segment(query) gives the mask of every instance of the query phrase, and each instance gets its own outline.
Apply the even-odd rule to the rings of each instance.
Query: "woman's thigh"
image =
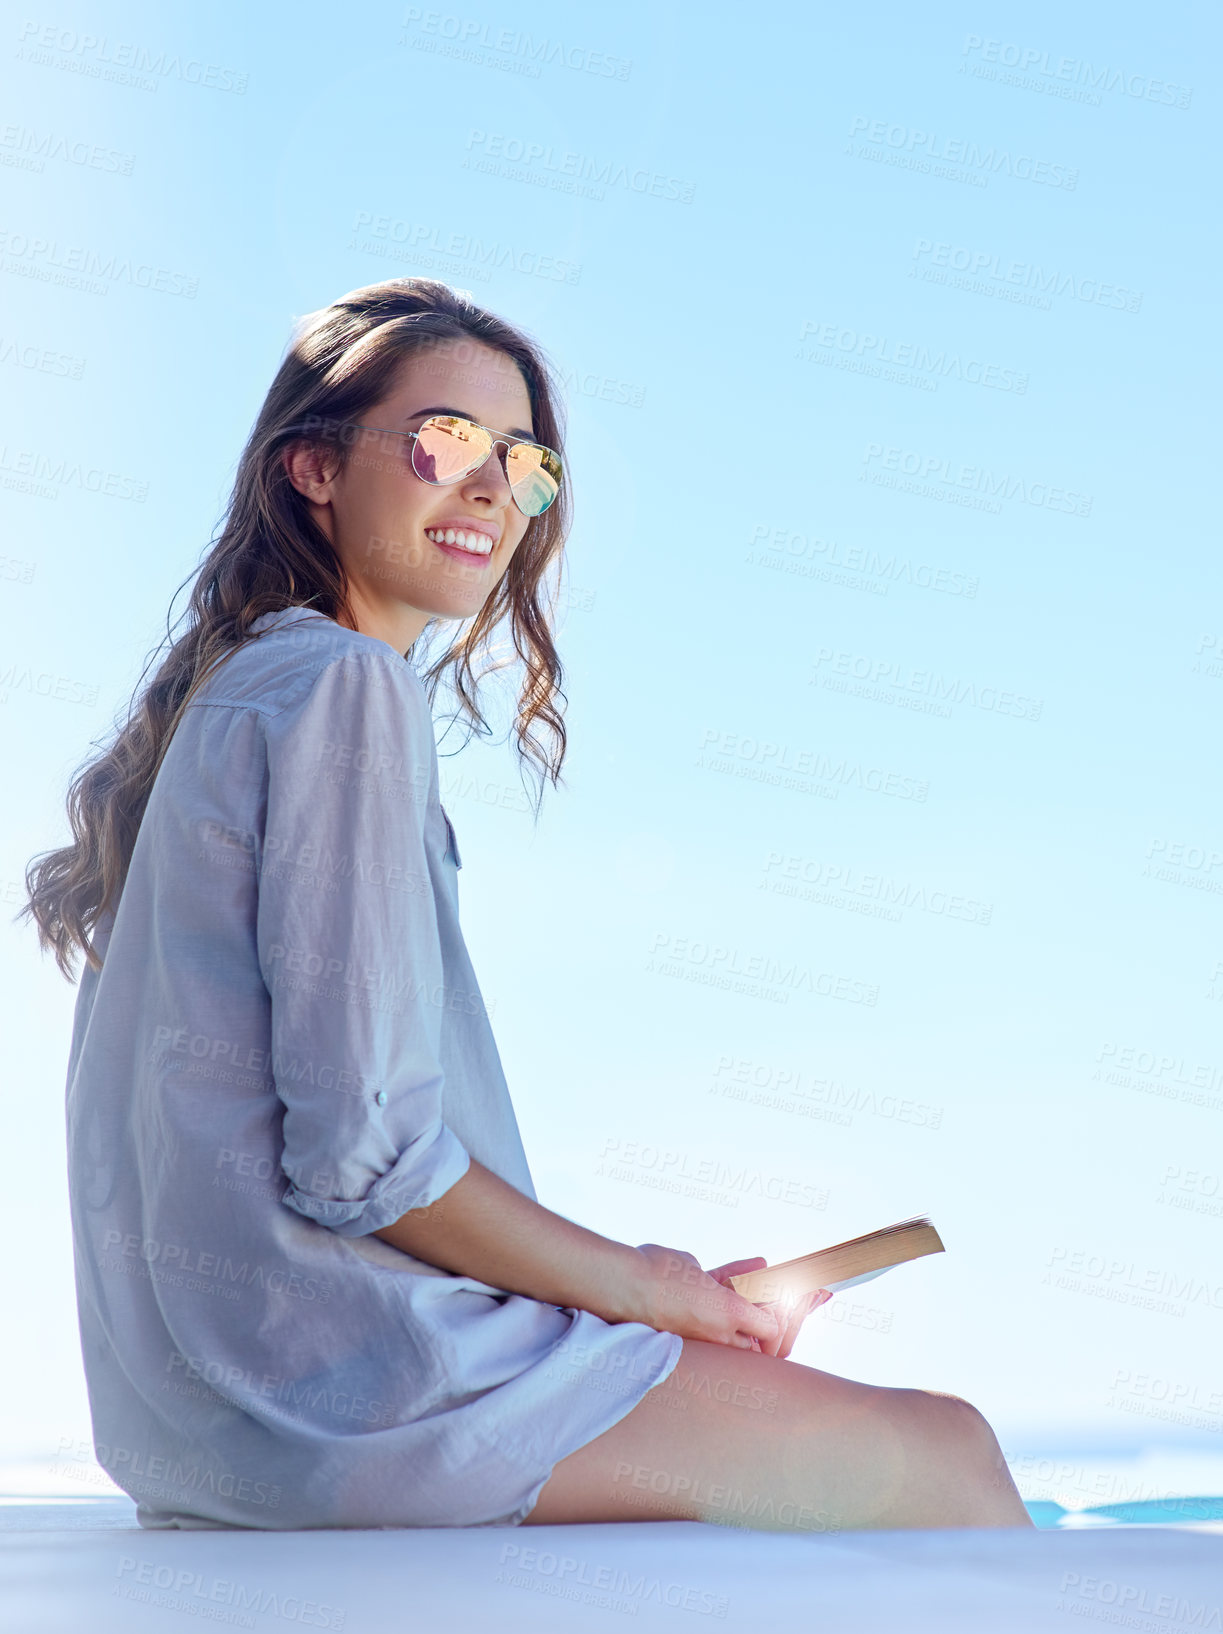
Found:
[[[834,1531],[863,1528],[1031,1524],[990,1427],[974,1407],[955,1396],[932,1391],[867,1385],[791,1361],[688,1338],[672,1373],[609,1430],[558,1463],[524,1524],[590,1523],[658,1519],[692,1519],[767,1530]]]

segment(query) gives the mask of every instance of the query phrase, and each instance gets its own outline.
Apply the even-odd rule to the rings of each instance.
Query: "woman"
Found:
[[[566,735],[553,701],[561,674],[540,587],[562,548],[570,516],[554,387],[538,351],[519,332],[432,280],[401,279],[360,289],[304,321],[276,376],[241,459],[225,524],[192,589],[189,622],[109,750],[78,776],[68,798],[75,843],[30,865],[28,909],[66,976],[75,947],[85,951],[66,1085],[70,1178],[81,1334],[98,1460],[137,1501],[141,1525],[275,1528],[482,1525],[687,1517],[769,1528],[1029,1524],[990,1428],[971,1405],[930,1391],[870,1387],[785,1360],[810,1303],[789,1311],[747,1303],[725,1281],[760,1258],[703,1271],[691,1254],[609,1241],[538,1204],[494,1040],[458,923],[456,836],[440,801],[429,692],[415,663],[420,635],[435,622],[472,622],[427,675],[447,669],[474,723],[472,657],[506,621],[526,670],[517,719],[518,747],[557,781]],[[537,720],[556,740],[551,758],[531,732]]]

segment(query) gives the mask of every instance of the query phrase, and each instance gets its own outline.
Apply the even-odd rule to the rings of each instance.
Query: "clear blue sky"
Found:
[[[608,1235],[686,1248],[707,1265],[752,1253],[783,1259],[928,1211],[948,1251],[847,1293],[807,1323],[794,1358],[860,1379],[963,1393],[1019,1447],[1168,1437],[1173,1406],[1207,1444],[1223,1427],[1216,1368],[1223,1317],[1223,837],[1218,723],[1223,697],[1217,474],[1216,42],[1204,7],[993,5],[570,7],[211,7],[82,3],[5,24],[3,417],[0,707],[9,773],[0,874],[12,912],[27,858],[65,839],[67,779],[126,706],[177,588],[204,554],[246,436],[298,316],[381,277],[443,276],[535,334],[566,380],[576,509],[560,643],[569,698],[567,784],[532,829],[509,745],[442,746],[442,795],[461,839],[463,915],[542,1201]],[[0,932],[6,1007],[5,1308],[25,1313],[1,1361],[0,1449],[34,1450],[89,1433],[75,1325],[63,1160],[63,1078],[75,992],[13,923]]]

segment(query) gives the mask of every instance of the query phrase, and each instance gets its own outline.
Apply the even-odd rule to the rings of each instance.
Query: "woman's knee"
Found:
[[[932,1464],[970,1490],[1014,1493],[1013,1483],[994,1430],[978,1408],[960,1396],[948,1393],[918,1389],[904,1392],[911,1400],[911,1408],[919,1428],[918,1438]]]
[[[934,1444],[971,1457],[996,1448],[997,1444],[992,1429],[979,1409],[962,1397],[952,1393],[914,1387],[899,1389],[894,1392]]]
[[[527,1522],[665,1519],[723,1519],[727,1504],[773,1506],[786,1515],[809,1508],[818,1519],[800,1519],[795,1525],[837,1529],[863,1526],[967,1524],[978,1510],[992,1507],[985,1497],[1002,1457],[991,1429],[976,1407],[959,1397],[930,1390],[872,1386],[787,1362],[687,1339],[678,1366],[616,1425],[557,1465]]]
[[[968,1448],[975,1451],[983,1451],[991,1457],[999,1451],[996,1435],[983,1413],[972,1403],[957,1395],[940,1392],[929,1392],[940,1401],[947,1404],[956,1433]]]

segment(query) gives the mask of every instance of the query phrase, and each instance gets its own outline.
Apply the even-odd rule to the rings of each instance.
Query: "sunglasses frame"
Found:
[[[559,453],[533,438],[514,437],[498,432],[464,416],[454,415],[430,415],[417,431],[402,431],[390,428],[377,428],[358,422],[346,422],[349,426],[407,438],[412,446],[410,459],[413,472],[419,479],[433,486],[451,486],[463,481],[480,469],[500,445],[505,448],[507,458],[513,447],[522,444],[542,449],[556,461],[561,473],[557,486],[558,495],[564,476],[564,463]],[[457,421],[482,431],[489,437],[491,445],[487,454],[469,471],[443,482],[425,477],[415,466],[415,454],[419,439],[425,428],[435,421]],[[523,511],[510,481],[511,494],[518,509],[530,518],[545,514],[555,500],[556,494],[542,510],[531,513]],[[509,483],[509,474],[503,459],[502,464]]]

